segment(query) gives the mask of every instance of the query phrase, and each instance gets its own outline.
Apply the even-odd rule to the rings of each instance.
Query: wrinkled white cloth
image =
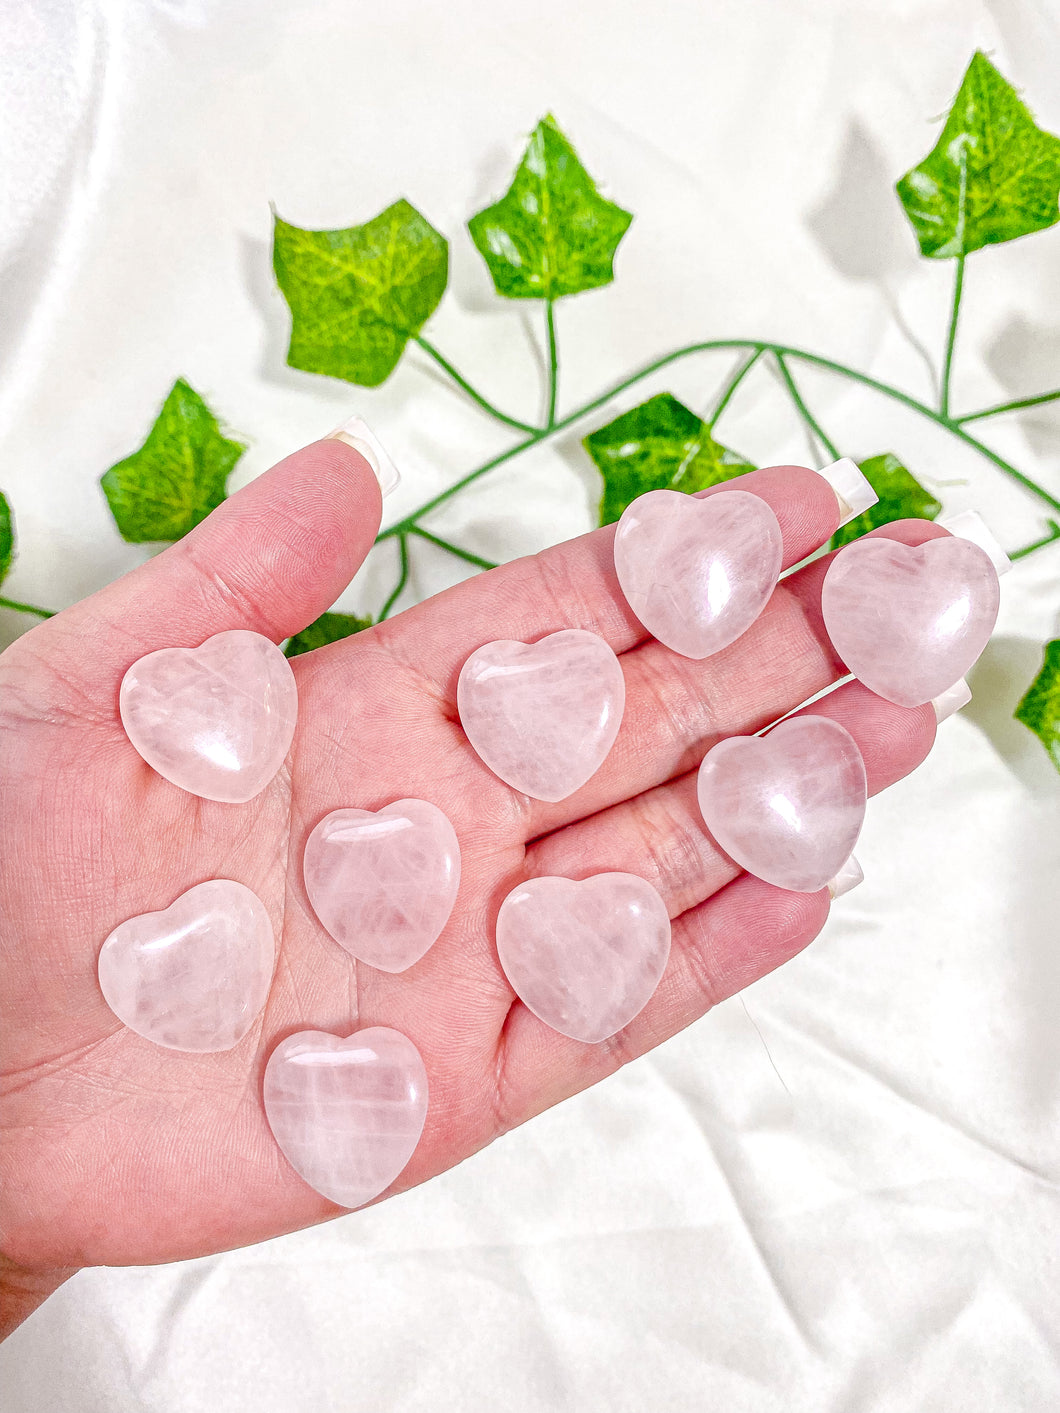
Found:
[[[867,876],[804,955],[642,1061],[428,1185],[371,1211],[248,1250],[167,1268],[86,1271],[69,1282],[0,1350],[0,1380],[8,1413],[284,1413],[288,1410],[617,1413],[1040,1410],[1060,1407],[1060,780],[1010,709],[1035,673],[1040,642],[1060,631],[1060,547],[1023,561],[1005,581],[998,634],[971,678],[975,696],[915,777],[873,802],[859,853]],[[571,407],[654,354],[695,338],[765,335],[812,347],[930,396],[952,288],[952,266],[920,259],[890,187],[929,148],[972,50],[987,48],[1051,130],[1060,131],[1060,16],[1052,0],[661,0],[651,5],[397,1],[382,8],[325,0],[0,0],[0,475],[18,516],[21,556],[5,592],[58,608],[141,560],[117,535],[97,485],[100,472],[139,443],[175,376],[185,375],[251,449],[237,473],[243,480],[356,411],[368,419],[406,475],[386,514],[396,517],[507,440],[411,353],[387,386],[370,392],[285,367],[286,310],[269,273],[270,205],[306,227],[359,223],[404,194],[452,239],[452,283],[430,337],[502,406],[535,416],[540,404],[539,310],[498,301],[461,223],[503,189],[529,128],[551,109],[607,192],[636,213],[612,286],[559,306],[564,405]],[[954,401],[970,409],[1060,382],[1060,229],[978,254],[968,265]],[[804,379],[819,416],[851,455],[894,450],[956,510],[978,507],[1008,546],[1034,539],[1042,521],[1030,499],[942,432],[885,400],[821,375]],[[598,487],[576,432],[500,471],[438,516],[437,525],[492,558],[509,557],[588,528]],[[724,439],[759,462],[807,459],[805,440],[775,382],[760,369],[725,416]],[[983,437],[1056,489],[1060,486],[1060,417],[1055,406],[981,427]],[[664,387],[704,412],[733,360],[717,354],[683,362],[598,414],[597,422]],[[342,599],[352,609],[378,605],[394,574],[382,551]],[[424,546],[413,583],[421,596],[444,584],[454,562]]]

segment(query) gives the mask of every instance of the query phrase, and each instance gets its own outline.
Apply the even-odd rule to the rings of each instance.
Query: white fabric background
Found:
[[[1039,643],[1060,630],[1060,548],[1052,547],[1007,577],[999,633],[971,678],[976,697],[914,778],[873,803],[859,854],[868,874],[806,954],[646,1059],[427,1186],[371,1211],[255,1248],[171,1268],[85,1271],[59,1292],[0,1350],[0,1372],[10,1413],[290,1410],[608,1410],[1042,1410],[1060,1407],[1060,781],[1010,710],[1035,671]],[[385,7],[326,0],[0,0],[0,363],[0,469],[19,522],[21,556],[6,592],[59,608],[139,561],[143,552],[119,541],[97,485],[100,472],[139,443],[176,374],[185,375],[251,448],[238,472],[245,479],[356,410],[370,419],[406,475],[387,513],[394,517],[507,441],[412,353],[386,387],[370,393],[285,368],[286,312],[269,274],[270,205],[308,227],[358,223],[404,193],[452,238],[453,280],[429,336],[504,406],[536,414],[540,369],[530,309],[496,301],[461,222],[502,190],[529,128],[552,109],[608,192],[636,213],[612,287],[560,306],[564,404],[570,406],[661,350],[695,338],[761,334],[803,343],[930,395],[921,342],[938,352],[952,267],[919,260],[889,185],[928,150],[973,48],[988,48],[1052,131],[1060,130],[1060,15],[1054,0],[657,0],[651,5],[406,0]],[[979,254],[969,264],[954,397],[967,408],[1035,391],[1060,380],[1060,230]],[[947,510],[977,506],[1010,546],[1035,537],[1034,506],[984,463],[899,408],[827,378],[806,378],[812,405],[852,455],[892,449],[943,489]],[[497,559],[566,537],[590,525],[596,479],[573,434],[496,474],[436,522]],[[726,440],[761,462],[807,458],[807,447],[778,390],[764,373],[748,384],[725,423]],[[1060,415],[1055,408],[983,427],[991,443],[1060,487]],[[719,356],[691,361],[623,399],[614,412],[665,386],[703,411],[731,363]],[[346,606],[377,606],[394,571],[381,555],[343,598]],[[416,593],[441,587],[454,562],[417,549]]]

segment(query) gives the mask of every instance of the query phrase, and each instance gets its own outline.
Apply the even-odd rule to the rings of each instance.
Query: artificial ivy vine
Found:
[[[718,438],[718,424],[750,373],[769,364],[823,456],[836,460],[843,452],[810,410],[799,381],[810,368],[861,384],[941,427],[1024,490],[1044,512],[1035,537],[1008,552],[1015,561],[1060,540],[1060,499],[967,430],[971,424],[1059,399],[1060,388],[990,407],[956,413],[950,400],[966,259],[977,250],[1046,229],[1060,221],[1060,138],[1039,129],[1013,87],[981,52],[972,58],[934,150],[897,182],[896,190],[925,258],[953,260],[953,295],[941,346],[939,398],[936,405],[811,350],[749,337],[694,342],[658,357],[580,406],[559,414],[560,362],[556,309],[558,301],[612,282],[615,253],[634,218],[602,195],[551,115],[537,125],[507,192],[467,223],[501,298],[540,300],[547,371],[543,419],[535,424],[500,408],[464,377],[422,332],[448,286],[448,241],[407,200],[398,200],[363,225],[328,231],[306,230],[274,217],[274,274],[293,316],[287,362],[294,367],[373,388],[388,379],[411,342],[487,415],[519,434],[510,446],[381,531],[376,542],[396,541],[397,579],[374,622],[394,611],[408,583],[412,543],[424,541],[484,570],[495,565],[432,532],[425,523],[438,506],[560,431],[586,423],[594,413],[652,375],[692,355],[712,351],[737,354],[737,363],[704,419],[666,392],[651,397],[583,435],[583,445],[601,474],[600,524],[614,522],[633,498],[654,488],[696,491],[753,470],[753,463]],[[121,535],[131,543],[179,539],[220,502],[244,445],[223,434],[211,409],[183,379],[177,379],[141,449],[106,471],[101,483]],[[876,449],[854,456],[881,499],[833,539],[834,546],[896,518],[937,516],[941,504],[892,453]],[[1060,770],[1060,639],[1047,645],[1041,671],[1017,710],[1017,717],[1038,735]],[[292,656],[370,627],[373,620],[329,611],[288,643]],[[0,584],[13,561],[14,536],[9,505],[0,493]],[[0,606],[45,618],[50,611],[1,597]]]

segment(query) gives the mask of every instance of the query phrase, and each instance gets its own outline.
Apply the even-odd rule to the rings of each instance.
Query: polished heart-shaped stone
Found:
[[[640,622],[662,644],[687,657],[699,660],[719,651],[740,637],[762,612],[778,580],[782,566],[783,542],[778,520],[767,502],[743,490],[726,490],[701,498],[670,490],[654,490],[631,502],[619,521],[614,547],[615,570],[623,593]]]
[[[537,877],[517,886],[502,902],[496,925],[497,952],[503,969],[515,993],[536,1016],[561,1034],[589,1044],[605,1040],[627,1025],[644,1007],[658,986],[670,953],[671,929],[667,910],[659,894],[643,878],[616,872],[596,875],[580,882],[560,877]]]
[[[465,734],[478,755],[498,777],[517,790],[541,801],[556,802],[572,794],[596,772],[614,743],[624,711],[625,687],[622,670],[613,651],[599,636],[584,630],[562,630],[531,644],[509,640],[492,641],[471,654],[460,672],[457,691],[458,710]]]
[[[305,848],[303,866],[306,889],[315,912],[330,935],[354,957],[388,973],[402,972],[419,960],[438,937],[452,912],[459,886],[460,854],[457,836],[447,816],[432,803],[416,799],[402,799],[375,812],[351,807],[330,812],[311,832]]]
[[[357,1208],[385,1191],[405,1168],[419,1141],[427,1112],[428,1092],[426,1071],[418,1050],[404,1034],[386,1027],[372,1027],[355,1032],[347,1038],[312,1030],[295,1033],[280,1043],[269,1058],[264,1077],[264,1107],[273,1135],[289,1163],[308,1185],[328,1199],[346,1208]]]
[[[864,763],[854,739],[840,724],[826,717],[803,715],[782,722],[763,737],[734,736],[717,743],[705,756],[698,775],[698,802],[709,833],[724,852],[748,872],[776,886],[793,891],[814,892],[830,883],[848,860],[862,828],[867,802],[867,781]]]
[[[106,1002],[125,1026],[161,1047],[191,1052],[213,1052],[231,1049],[246,1035],[266,1001],[274,967],[274,938],[267,911],[257,896],[240,882],[218,879],[192,887],[165,910],[139,915],[119,925],[105,940],[98,959],[99,984]]]
[[[147,654],[128,669],[120,687],[119,708],[125,731],[142,758],[163,777],[192,794],[215,801],[244,804],[258,794],[275,777],[291,746],[297,714],[297,690],[290,664],[273,642],[254,632],[233,629],[210,637],[198,648],[167,648]]]
[[[998,574],[985,550],[965,539],[947,535],[913,547],[878,536],[853,541],[838,552],[827,570],[822,591],[822,613],[830,640],[849,671],[874,693],[904,707],[920,706],[945,692],[973,665],[985,647],[996,622],[1000,598]]]

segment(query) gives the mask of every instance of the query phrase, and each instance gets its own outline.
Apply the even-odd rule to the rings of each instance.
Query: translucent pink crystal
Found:
[[[231,1049],[246,1035],[265,1003],[274,969],[274,938],[266,907],[250,889],[232,880],[211,880],[186,891],[167,909],[134,917],[118,926],[104,942],[98,961],[99,983],[108,1006],[127,1027],[159,1046],[190,1052],[213,1052]]]
[[[748,872],[776,886],[794,891],[813,892],[827,885],[841,870],[851,854],[863,824],[867,797],[865,766],[855,741],[841,725],[828,718],[807,714],[784,721],[763,737],[730,736],[713,747],[703,760],[698,777],[699,804],[708,830],[721,849]]]
[[[461,723],[471,745],[488,767],[510,786],[540,800],[554,802],[568,797],[592,776],[608,754],[618,732],[624,708],[625,686],[621,667],[611,648],[597,635],[583,630],[562,630],[531,644],[508,640],[495,641],[478,649],[465,663],[459,676],[457,696]]]
[[[668,912],[658,893],[643,878],[616,872],[600,874],[579,882],[559,877],[537,877],[517,886],[505,899],[498,914],[496,929],[498,957],[512,987],[527,1007],[550,1027],[575,1040],[591,1043],[602,1041],[627,1025],[652,997],[665,968],[672,938]]]
[[[122,681],[119,700],[121,717],[128,737],[143,759],[167,780],[198,797],[232,803],[245,803],[263,790],[281,767],[291,744],[297,715],[297,690],[289,662],[272,641],[258,634],[241,629],[216,634],[197,648],[168,648],[146,655],[131,666]]]
[[[949,536],[930,540],[916,547],[877,537],[855,540],[838,552],[827,571],[822,592],[822,610],[829,637],[848,669],[874,693],[904,707],[923,705],[948,689],[974,664],[989,640],[999,608],[999,584],[996,570],[984,550],[966,539]]]
[[[701,659],[724,648],[745,632],[765,607],[781,572],[783,544],[779,523],[769,504],[753,494],[737,490],[724,491],[699,499],[671,490],[654,490],[634,500],[623,513],[615,536],[614,559],[617,576],[628,603],[644,627],[663,644],[689,658]]]
[[[275,1139],[290,1164],[309,1186],[338,1205],[350,1208],[361,1206],[386,1190],[406,1166],[420,1138],[427,1111],[428,1093],[426,1072],[418,1050],[406,1036],[390,1028],[372,1026],[344,1038],[313,1030],[293,1034],[278,1045],[268,1060],[264,1080],[264,1108]]]
[[[381,970],[393,973],[403,971],[419,960],[441,933],[452,911],[459,885],[460,854],[457,836],[447,816],[432,803],[405,798],[374,812],[353,807],[330,812],[313,830],[306,844],[303,867],[307,893],[318,917],[331,936],[353,956]]]

